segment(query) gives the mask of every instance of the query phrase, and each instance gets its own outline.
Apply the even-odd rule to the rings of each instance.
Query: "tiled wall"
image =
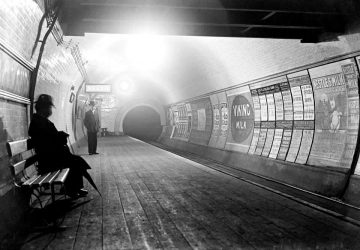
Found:
[[[1,39],[5,43],[9,45],[20,54],[30,61],[32,48],[37,35],[38,25],[40,19],[42,15],[42,13],[39,7],[35,1],[27,0],[2,0],[0,10],[0,35]]]
[[[23,0],[2,0],[0,6],[0,48],[4,48],[0,52],[0,222],[0,247],[5,236],[11,232],[22,214],[28,200],[21,198],[22,194],[13,188],[12,179],[9,172],[8,164],[9,164],[5,145],[7,141],[20,139],[28,137],[29,111],[29,104],[1,97],[1,93],[8,93],[25,99],[29,98],[29,85],[31,72],[36,64],[39,49],[41,44],[37,44],[35,52],[32,53],[38,30],[39,22],[43,14],[38,4],[43,1]],[[69,49],[57,44],[51,34],[47,40],[39,71],[35,92],[35,98],[40,94],[45,93],[53,96],[56,108],[51,119],[59,130],[67,130],[71,137],[72,143],[75,141],[72,129],[72,116],[73,104],[69,102],[70,90],[73,85],[76,93],[78,87],[83,80]],[[46,20],[42,28],[41,37],[46,33]]]

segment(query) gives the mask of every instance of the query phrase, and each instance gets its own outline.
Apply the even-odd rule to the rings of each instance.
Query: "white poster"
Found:
[[[199,109],[198,111],[197,109],[198,117],[198,123],[197,130],[201,131],[205,131],[206,121],[206,113],[205,109]]]

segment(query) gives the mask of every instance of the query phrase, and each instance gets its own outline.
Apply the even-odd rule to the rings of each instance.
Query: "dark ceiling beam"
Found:
[[[321,31],[322,27],[278,26],[254,25],[236,25],[214,24],[190,23],[171,23],[171,29],[166,31],[164,34],[173,35],[184,35],[207,36],[230,36],[243,37],[247,36],[254,37],[261,37],[260,30],[265,33],[266,33],[264,37],[281,38],[300,38],[305,34],[315,34]],[[109,32],[114,33],[134,33],[136,29],[134,27],[140,27],[145,24],[141,22],[126,21],[120,22],[112,22],[101,20],[83,20],[70,27],[76,34],[75,29],[84,30],[88,32],[101,33],[105,33]],[[244,32],[250,28],[251,28],[251,32]]]
[[[153,22],[166,22],[170,24],[178,22],[183,23],[191,22],[195,24],[198,23],[213,25],[211,24],[226,25],[263,26],[267,26],[271,27],[276,26],[287,26],[297,28],[307,27],[320,29],[326,27],[330,31],[341,32],[344,22],[344,17],[340,15],[328,15],[303,14],[269,12],[259,12],[255,14],[247,12],[229,12],[215,13],[212,11],[197,11],[175,12],[171,11],[165,12],[142,12],[142,10],[120,11],[113,10],[101,11],[92,8],[90,9],[83,9],[77,13],[78,20],[94,20],[114,22],[146,20]]]
[[[258,24],[248,23],[250,24],[242,23],[213,23],[191,22],[165,22],[147,21],[141,22],[143,21],[129,20],[119,20],[113,21],[115,20],[97,19],[84,19],[80,20],[83,22],[98,23],[102,23],[106,24],[110,26],[117,25],[127,25],[131,24],[133,25],[140,26],[145,24],[149,25],[160,26],[164,25],[172,27],[177,26],[190,26],[213,27],[218,27],[233,28],[231,27],[239,28],[237,27],[246,28],[250,27],[255,28],[259,28],[280,29],[299,29],[299,30],[303,29],[308,30],[321,30],[324,28],[321,26],[310,26],[288,25],[284,24],[280,25],[262,24]]]
[[[323,16],[330,16],[337,17],[348,16],[341,13],[333,13],[321,12],[317,13],[313,12],[312,13],[296,12],[285,12],[270,10],[261,9],[255,11],[253,10],[240,10],[212,9],[208,9],[196,8],[188,9],[184,8],[178,9],[168,7],[164,8],[159,8],[144,6],[129,5],[125,6],[119,7],[100,6],[96,7],[92,6],[83,6],[77,10],[80,15],[85,13],[86,16],[93,16],[108,15],[113,17],[120,16],[124,14],[132,14],[141,13],[169,15],[192,15],[196,14],[201,15],[209,15],[214,16],[227,14],[228,15],[235,15],[240,16],[246,14],[249,18],[250,15],[255,16],[264,15],[270,17],[275,14],[282,14],[280,13],[288,14],[316,16],[321,18]]]
[[[166,1],[157,0],[147,1],[136,0],[130,1],[121,1],[116,0],[110,1],[104,1],[93,0],[89,1],[78,1],[78,3],[81,7],[108,8],[136,8],[159,9],[171,8],[177,10],[182,9],[189,10],[193,9],[200,10],[247,11],[258,12],[256,11],[301,13],[316,14],[350,14],[354,13],[352,6],[354,0],[313,0],[309,1],[293,0],[246,0],[218,1],[214,0],[200,1],[180,1],[182,0]]]

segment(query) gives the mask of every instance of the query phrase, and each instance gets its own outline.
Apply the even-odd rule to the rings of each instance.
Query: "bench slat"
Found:
[[[22,139],[17,141],[9,142],[5,145],[7,145],[8,155],[11,157],[18,154],[28,150],[30,149],[28,142],[29,139]]]
[[[41,176],[30,185],[34,186],[38,186],[42,185],[42,184],[51,173],[46,173],[48,174],[40,175]]]
[[[60,170],[58,170],[53,172],[44,180],[43,184],[42,182],[43,186],[45,184],[47,185],[52,183],[56,178],[60,172]]]
[[[20,162],[10,165],[10,169],[13,175],[17,175],[23,171],[27,168],[32,166],[37,162],[37,158],[35,155],[25,160],[20,161]]]
[[[40,175],[35,175],[33,176],[22,184],[24,186],[31,186],[33,182],[37,180],[37,179],[41,177]]]
[[[53,182],[55,184],[60,184],[64,183],[69,173],[69,168],[65,168],[67,169],[62,169],[56,178]]]
[[[25,168],[26,164],[26,160],[22,160],[24,161],[21,161],[15,164],[11,165],[10,166],[10,167],[12,174],[16,176],[17,175],[22,172]]]

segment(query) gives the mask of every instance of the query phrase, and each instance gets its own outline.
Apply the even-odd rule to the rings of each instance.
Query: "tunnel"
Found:
[[[1,0],[0,10],[0,249],[359,249],[360,215],[360,135],[360,84],[360,3],[355,0],[315,0],[311,1],[281,0],[224,1],[218,0],[189,1],[135,0]]]
[[[160,115],[153,109],[149,107],[144,106],[140,106],[134,108],[127,113],[124,119],[123,124],[123,128],[124,134],[137,138],[141,140],[150,141],[155,141],[160,135],[162,131],[160,120]]]

